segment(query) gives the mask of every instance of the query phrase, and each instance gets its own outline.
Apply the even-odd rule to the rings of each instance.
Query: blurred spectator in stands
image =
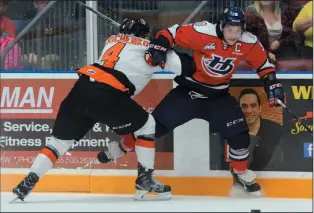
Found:
[[[247,21],[246,24],[246,30],[257,36],[259,40],[264,47],[268,52],[268,56],[271,61],[275,63],[276,59],[275,55],[271,52],[270,47],[269,40],[269,36],[266,25],[263,18],[248,10],[245,13]]]
[[[285,0],[290,2],[287,3],[290,3],[292,7],[296,10],[296,13],[299,13],[300,11],[304,6],[306,4],[310,1],[308,0]]]
[[[20,44],[15,44],[9,51],[6,55],[5,57],[4,64],[4,70],[19,70],[23,69],[22,65],[21,64],[21,55],[22,57],[21,49],[19,45]],[[0,30],[0,53],[2,53],[7,46],[15,39],[11,37],[5,32],[1,31],[1,28]]]
[[[56,53],[52,51],[52,47],[49,43],[52,39],[56,42],[55,29],[52,28],[53,25],[55,28],[55,23],[57,22],[56,18],[64,18],[55,16],[52,18],[48,16],[52,13],[46,13],[39,22],[36,27],[29,31],[28,36],[25,42],[29,42],[28,45],[23,45],[29,48],[25,48],[26,54],[23,55],[23,63],[29,65],[27,66],[29,69],[52,70],[55,65],[60,61],[60,57]],[[29,22],[40,12],[46,7],[49,1],[43,0],[34,0],[33,3],[34,7],[33,7],[24,14],[24,19]]]
[[[4,16],[5,11],[7,10],[8,0],[0,0],[0,30],[5,33],[9,35],[11,38],[15,38],[16,36],[16,27],[12,20],[8,17]]]
[[[33,5],[35,6],[26,12],[24,15],[24,19],[27,21],[31,21],[34,17],[46,7],[48,3],[48,1],[44,0],[34,0]],[[53,29],[50,27],[44,29],[45,34],[50,35],[54,34],[53,33]],[[47,12],[46,17],[48,14]]]
[[[304,5],[304,6],[301,10],[296,18],[293,23],[293,29],[294,31],[302,33],[302,36],[303,34],[305,38],[304,43],[305,47],[305,51],[310,54],[313,55],[313,13],[312,9],[313,5],[312,6],[312,1],[309,1],[308,3]]]
[[[75,1],[60,1],[52,6],[44,15],[40,20],[27,34],[24,44],[24,61],[33,64],[32,69],[51,70],[58,70],[62,69],[64,70],[75,69],[79,63],[83,63],[84,53],[84,46],[86,34],[85,28],[86,24],[86,20],[84,17],[85,8],[75,3]],[[41,11],[47,6],[48,1],[38,0],[34,0],[33,8],[24,14],[24,19],[29,22]]]
[[[297,48],[301,41],[297,34],[292,31],[292,23],[296,16],[295,10],[288,4],[283,4],[279,1],[263,1],[259,0],[254,2],[253,4],[246,8],[247,26],[247,30],[252,33],[256,35],[263,45],[269,52],[269,56],[273,62],[276,61],[276,57],[294,53],[297,51]]]
[[[30,20],[34,18],[39,12],[43,10],[43,9],[48,3],[48,1],[44,0],[34,0],[33,5],[35,6],[33,7],[24,14],[24,18],[27,20]]]

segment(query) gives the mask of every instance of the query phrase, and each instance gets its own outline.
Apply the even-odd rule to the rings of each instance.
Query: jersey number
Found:
[[[119,55],[126,44],[124,43],[118,43],[114,45],[105,52],[101,60],[103,63],[104,61],[103,66],[106,67],[113,69],[115,65],[118,61],[120,57],[119,56]]]

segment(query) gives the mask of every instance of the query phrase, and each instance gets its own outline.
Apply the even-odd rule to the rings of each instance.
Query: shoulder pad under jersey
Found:
[[[249,32],[244,32],[242,35],[241,39],[240,40],[245,43],[251,44],[255,44],[257,41],[257,37],[251,33]]]
[[[213,24],[206,21],[201,21],[203,22],[198,22],[194,23],[193,27],[195,31],[200,33],[213,36],[217,36],[216,31],[216,24]]]

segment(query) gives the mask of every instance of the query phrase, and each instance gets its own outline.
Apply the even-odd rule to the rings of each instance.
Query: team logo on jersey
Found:
[[[212,58],[205,58],[203,55],[201,63],[203,68],[209,76],[214,77],[222,77],[227,75],[233,71],[234,67],[235,67],[234,62],[237,59],[235,58],[225,58],[225,59],[220,56],[213,54],[212,53]]]
[[[208,43],[208,44],[203,47],[203,49],[208,50],[215,50],[216,48],[216,44],[211,42]]]
[[[92,69],[88,69],[87,72],[91,74],[95,74],[96,72],[96,71]]]

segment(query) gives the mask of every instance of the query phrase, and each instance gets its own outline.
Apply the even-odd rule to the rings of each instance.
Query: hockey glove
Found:
[[[264,88],[267,95],[270,106],[271,107],[276,107],[281,106],[277,103],[276,99],[278,99],[283,103],[285,103],[285,93],[283,89],[283,87],[280,81],[277,80],[275,76],[275,73],[270,73],[264,80]]]
[[[150,43],[149,48],[145,53],[144,58],[146,62],[147,63],[152,66],[159,66],[163,69],[165,68],[166,60],[166,54],[168,50],[169,46],[169,42],[168,41],[165,37],[160,35],[158,38],[153,39]]]

